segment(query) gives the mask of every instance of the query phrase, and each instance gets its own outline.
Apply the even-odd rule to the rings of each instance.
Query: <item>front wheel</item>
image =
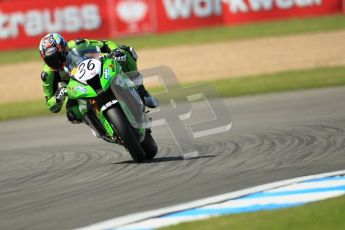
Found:
[[[128,121],[125,117],[123,113],[120,108],[116,107],[113,107],[106,111],[105,115],[108,119],[108,120],[116,131],[117,135],[120,137],[123,142],[124,146],[128,151],[132,157],[135,162],[139,163],[146,159],[145,153],[138,140],[134,130],[130,125]]]
[[[150,132],[150,131],[147,130],[146,132],[144,141],[141,144],[141,146],[145,152],[146,156],[145,158],[146,160],[150,160],[154,158],[156,156],[158,149],[158,147]]]

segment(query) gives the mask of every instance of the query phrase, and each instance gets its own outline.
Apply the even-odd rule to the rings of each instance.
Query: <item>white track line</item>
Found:
[[[78,229],[81,230],[97,230],[113,228],[119,227],[130,224],[147,219],[163,215],[170,213],[203,206],[211,204],[217,203],[251,194],[268,190],[277,188],[291,184],[293,184],[305,181],[340,175],[345,175],[345,169],[340,171],[332,172],[314,175],[301,177],[280,181],[258,186],[253,187],[237,191],[215,196],[210,197],[182,204],[155,210],[137,213],[115,218],[101,222],[85,227]]]
[[[345,179],[340,179],[342,180],[330,181],[324,181],[314,182],[310,182],[295,184],[281,188],[274,189],[269,191],[270,192],[284,192],[301,190],[306,189],[328,188],[332,187],[345,186]]]
[[[210,205],[195,209],[197,211],[207,210],[209,211],[214,210],[216,211],[222,209],[231,209],[233,210],[237,209],[253,207],[254,206],[277,205],[281,204],[286,205],[290,204],[293,205],[299,205],[310,202],[322,200],[338,196],[345,194],[345,191],[341,191],[321,192],[311,195],[312,194],[304,194],[292,195],[268,197],[253,199],[243,199],[233,200],[216,205]],[[116,230],[125,230],[154,229],[171,225],[175,225],[181,223],[189,221],[194,221],[208,218],[217,216],[225,214],[210,212],[202,212],[198,214],[183,214],[180,216],[175,216],[159,217],[153,218],[127,225],[123,227],[116,228]]]
[[[207,209],[207,210],[211,209],[234,208],[238,208],[251,206],[256,205],[281,204],[287,204],[306,203],[310,202],[317,201],[333,197],[344,195],[345,193],[344,191],[328,191],[326,192],[319,192],[311,195],[310,193],[302,194],[287,195],[268,197],[263,197],[246,199],[242,199],[232,200],[218,204],[214,204],[201,207],[200,210]]]
[[[183,216],[166,218],[160,219],[162,218],[157,218],[149,219],[139,223],[130,224],[123,227],[116,228],[116,230],[134,230],[153,229],[163,227],[163,226],[174,225],[185,222],[206,219],[211,217],[211,215],[201,215],[199,216]]]

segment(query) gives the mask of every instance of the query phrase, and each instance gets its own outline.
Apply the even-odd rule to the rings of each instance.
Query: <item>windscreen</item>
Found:
[[[102,55],[102,54],[99,47],[97,46],[93,46],[89,45],[91,46],[78,46],[70,50],[67,56],[66,65],[67,70],[72,76],[74,72],[73,70],[76,69],[81,62],[86,59],[95,58],[99,59]]]

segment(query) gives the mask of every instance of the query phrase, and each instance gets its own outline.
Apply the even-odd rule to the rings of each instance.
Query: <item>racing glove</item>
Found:
[[[58,88],[54,95],[57,103],[59,103],[63,102],[66,96],[67,96],[67,92],[66,85],[64,84],[60,84],[59,82]]]
[[[122,63],[126,62],[127,58],[126,54],[120,49],[116,48],[118,49],[113,50],[109,56],[112,58],[113,58],[120,63]]]

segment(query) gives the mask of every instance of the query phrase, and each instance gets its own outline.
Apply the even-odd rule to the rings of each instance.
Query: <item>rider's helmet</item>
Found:
[[[63,68],[66,62],[66,60],[68,53],[68,48],[67,43],[63,37],[57,33],[50,33],[43,37],[40,42],[39,46],[39,50],[42,58],[47,65],[55,70],[59,70]]]

